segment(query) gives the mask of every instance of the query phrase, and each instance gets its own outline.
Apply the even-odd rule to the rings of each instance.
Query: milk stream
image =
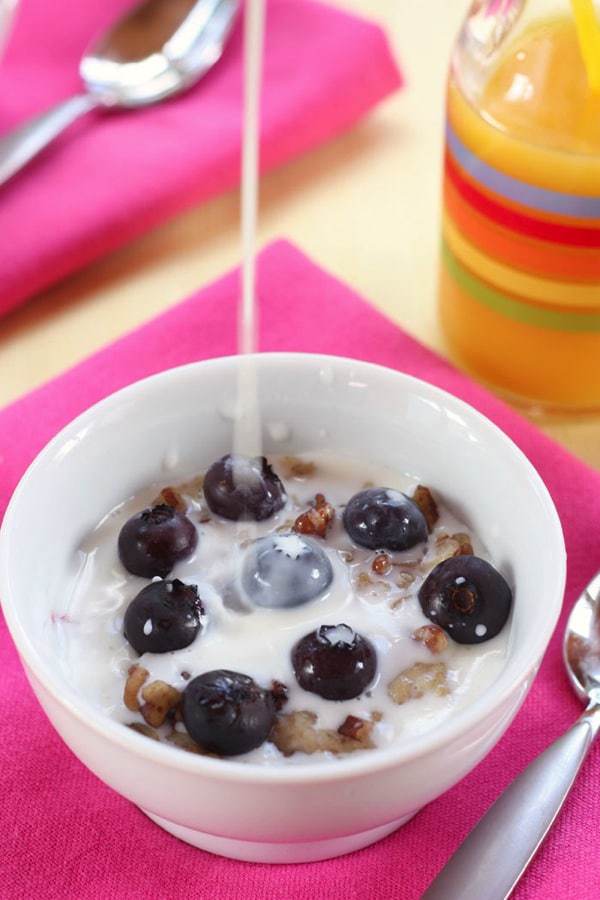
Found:
[[[233,451],[250,457],[260,455],[262,450],[262,434],[256,365],[252,355],[257,349],[257,320],[258,312],[255,268],[259,189],[259,176],[260,100],[265,18],[265,0],[248,0],[245,9],[244,34],[244,101],[242,143],[241,212],[242,279],[238,321],[238,351],[240,355],[238,374],[236,412],[234,420]]]

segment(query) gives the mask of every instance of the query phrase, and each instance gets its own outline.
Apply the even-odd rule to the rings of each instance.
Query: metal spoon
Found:
[[[153,104],[184,90],[200,79],[220,58],[239,7],[239,0],[146,0],[121,19],[85,53],[80,64],[80,73],[86,92],[71,98],[27,122],[0,140],[0,185],[7,181],[77,118],[95,107],[106,109],[132,108]]]
[[[423,895],[421,900],[505,900],[517,883],[553,823],[600,728],[600,572],[587,587],[574,606],[566,627],[563,649],[567,674],[578,697],[588,704],[585,712],[572,728],[550,746],[523,771],[494,803]]]

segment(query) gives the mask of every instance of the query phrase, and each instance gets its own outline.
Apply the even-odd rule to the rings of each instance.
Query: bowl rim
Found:
[[[372,753],[358,754],[332,760],[303,763],[297,766],[275,765],[241,762],[234,758],[220,759],[180,752],[164,743],[151,741],[103,713],[84,697],[65,697],[53,670],[39,655],[20,620],[12,593],[9,566],[12,520],[16,516],[21,497],[28,489],[29,481],[74,431],[78,431],[97,415],[149,388],[156,382],[180,378],[187,371],[239,364],[240,356],[232,355],[197,361],[165,370],[138,380],[110,394],[86,409],[60,430],[39,452],[23,474],[7,506],[0,531],[0,600],[8,627],[25,670],[68,712],[96,734],[149,761],[182,771],[204,775],[222,781],[265,783],[299,783],[340,780],[374,774],[427,755],[454,740],[488,717],[508,699],[538,666],[554,631],[562,606],[566,576],[566,553],[561,522],[549,492],[533,464],[505,432],[471,405],[447,391],[419,378],[382,365],[341,356],[278,351],[254,354],[260,366],[295,363],[303,367],[307,362],[325,366],[349,364],[370,372],[375,376],[400,380],[426,398],[443,403],[493,434],[503,452],[510,454],[522,469],[545,512],[549,540],[555,543],[556,585],[552,610],[549,597],[545,597],[544,618],[530,641],[530,664],[521,667],[509,677],[511,650],[497,679],[472,702],[435,728],[395,745],[377,749]]]

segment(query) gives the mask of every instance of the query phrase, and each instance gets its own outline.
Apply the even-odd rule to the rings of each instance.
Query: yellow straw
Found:
[[[586,70],[589,87],[594,92],[600,93],[600,23],[597,17],[594,5],[594,0],[571,0],[580,49]]]

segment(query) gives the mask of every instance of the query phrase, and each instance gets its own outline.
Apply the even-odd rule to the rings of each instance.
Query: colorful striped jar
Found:
[[[440,312],[444,330],[457,357],[467,368],[511,397],[548,407],[582,410],[600,409],[600,96],[590,92],[573,22],[566,15],[533,23],[522,29],[487,75],[477,97],[467,97],[455,62],[449,83],[443,197],[443,236],[440,293]]]

